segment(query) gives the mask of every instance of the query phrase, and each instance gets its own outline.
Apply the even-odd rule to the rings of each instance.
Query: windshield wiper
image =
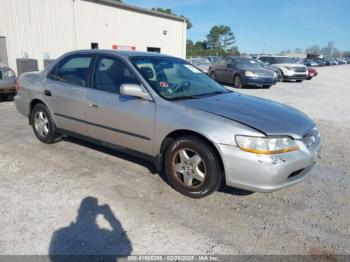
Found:
[[[230,91],[216,91],[214,92],[206,93],[198,95],[194,95],[195,98],[202,98],[218,95],[228,93],[230,93]]]
[[[194,99],[198,99],[198,97],[194,96],[176,96],[178,97],[169,98],[169,100],[174,101],[179,100]]]

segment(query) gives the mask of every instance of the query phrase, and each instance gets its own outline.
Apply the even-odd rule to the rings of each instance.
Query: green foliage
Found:
[[[208,44],[211,48],[223,49],[226,51],[233,47],[236,41],[235,36],[230,27],[229,26],[219,25],[221,26],[216,26],[212,27],[212,28],[207,36],[207,40]]]
[[[193,28],[192,27],[193,25],[189,19],[189,18],[186,17],[182,15],[178,15],[172,12],[172,10],[168,8],[152,8],[153,11],[157,11],[158,12],[167,14],[180,17],[187,21],[187,29]]]
[[[228,26],[214,26],[210,31],[207,36],[207,40],[199,41],[194,43],[190,40],[187,40],[187,57],[206,56],[230,56],[239,55],[238,47],[233,45],[236,41],[234,34]]]

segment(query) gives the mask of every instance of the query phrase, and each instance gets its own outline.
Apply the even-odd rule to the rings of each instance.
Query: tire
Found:
[[[243,87],[240,75],[238,75],[238,74],[234,76],[233,80],[233,84],[235,88],[240,89]]]
[[[269,89],[271,86],[272,85],[263,85],[263,88]]]
[[[54,122],[51,114],[49,110],[44,104],[40,103],[35,105],[32,111],[31,116],[31,122],[34,133],[38,139],[42,142],[46,144],[51,144],[57,142],[61,136],[57,133],[57,129]]]
[[[277,77],[278,82],[283,82],[284,81],[284,77],[282,72],[281,70]]]
[[[303,80],[296,80],[296,82],[301,83],[299,82],[303,82]]]
[[[207,143],[203,142],[202,140],[192,136],[188,136],[184,137],[181,137],[172,142],[168,147],[165,153],[164,162],[164,169],[169,182],[174,189],[186,196],[193,198],[203,198],[218,190],[222,181],[221,169],[216,155]]]
[[[211,71],[209,75],[210,75],[210,76],[213,80],[217,81],[215,72],[213,71]]]

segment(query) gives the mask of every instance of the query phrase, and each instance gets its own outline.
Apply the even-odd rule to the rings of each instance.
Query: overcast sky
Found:
[[[193,28],[188,31],[188,39],[195,41],[204,40],[211,27],[215,25],[229,25],[236,36],[237,40],[237,44],[241,52],[249,52],[258,53],[263,52],[265,47],[265,52],[274,53],[287,49],[304,48],[314,44],[319,44],[321,47],[326,45],[328,41],[333,40],[337,48],[343,51],[350,50],[350,0],[288,0],[284,1],[278,0],[123,0],[127,3],[149,8],[156,7],[171,8],[174,13],[181,14],[190,18],[193,24]]]

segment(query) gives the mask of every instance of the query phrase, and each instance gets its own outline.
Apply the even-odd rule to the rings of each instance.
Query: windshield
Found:
[[[188,99],[197,98],[230,92],[224,87],[213,80],[207,75],[203,73],[195,67],[183,60],[175,58],[165,57],[135,57],[130,59],[134,65],[149,84],[160,96],[168,100]]]
[[[293,64],[294,62],[294,60],[292,58],[288,57],[273,57],[274,63],[279,64]]]
[[[262,66],[259,63],[252,59],[247,59],[241,58],[243,59],[239,59],[237,63],[240,67],[245,68],[257,69],[261,69]]]

